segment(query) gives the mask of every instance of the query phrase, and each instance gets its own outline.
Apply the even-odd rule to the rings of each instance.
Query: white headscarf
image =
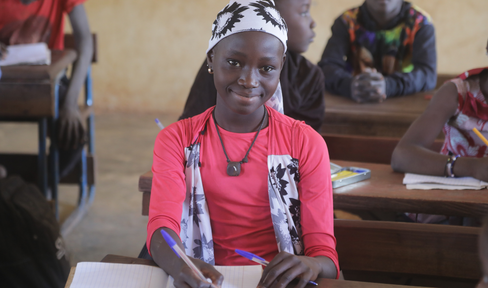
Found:
[[[237,33],[249,31],[258,31],[270,34],[278,38],[284,46],[285,53],[287,49],[287,27],[285,22],[276,8],[273,0],[231,0],[217,15],[216,19],[212,25],[212,35],[209,42],[207,53],[220,41],[224,38]]]

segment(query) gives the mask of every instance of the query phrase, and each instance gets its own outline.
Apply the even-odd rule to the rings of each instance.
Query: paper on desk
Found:
[[[173,282],[173,278],[167,275],[161,268],[152,266],[135,264],[122,264],[94,262],[80,262],[76,267],[74,278],[70,287],[73,288],[131,288],[137,288],[142,287],[153,288],[174,288]],[[214,266],[224,277],[224,282],[221,288],[256,288],[262,273],[262,267],[258,265],[250,266]]]
[[[406,184],[406,189],[419,189],[426,190],[435,189],[458,190],[479,190],[488,187],[488,183],[471,177],[463,177],[455,178],[435,176],[415,174],[411,173],[405,173],[405,176],[403,180],[403,184]]]
[[[35,44],[30,44],[12,45],[7,47],[7,56],[4,60],[0,60],[0,66],[19,65],[49,65],[51,61],[51,54],[46,43],[33,43]]]

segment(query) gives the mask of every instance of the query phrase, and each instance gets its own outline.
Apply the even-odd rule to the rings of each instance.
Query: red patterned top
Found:
[[[47,43],[50,49],[62,50],[64,47],[64,16],[72,11],[74,7],[85,2],[87,0],[38,0],[26,5],[22,4],[20,0],[2,0],[0,3],[0,42],[9,45],[35,43],[43,42]]]
[[[476,128],[488,139],[488,105],[483,94],[480,90],[479,77],[479,73],[486,68],[478,68],[466,72],[454,79],[449,80],[456,85],[458,93],[458,107],[455,113],[443,127],[443,131],[445,135],[445,140],[442,148],[441,153],[446,155],[450,152],[456,155],[472,157],[483,157],[488,154],[487,147],[471,129]]]

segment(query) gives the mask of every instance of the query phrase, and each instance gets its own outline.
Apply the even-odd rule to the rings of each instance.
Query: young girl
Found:
[[[175,287],[210,287],[210,283],[199,280],[169,247],[159,232],[163,228],[177,241],[203,273],[219,287],[224,279],[211,265],[254,265],[254,263],[238,255],[234,249],[241,249],[258,255],[270,261],[259,283],[260,287],[285,286],[296,277],[301,278],[297,287],[304,287],[308,281],[319,277],[336,278],[339,270],[333,230],[333,210],[329,160],[326,146],[320,135],[307,125],[287,117],[264,105],[276,90],[285,58],[287,34],[286,25],[271,1],[232,0],[218,15],[213,25],[207,56],[209,73],[214,73],[214,80],[217,91],[217,103],[202,114],[174,123],[160,132],[155,144],[153,167],[153,183],[149,215],[147,245],[154,260],[175,279]]]
[[[267,105],[286,115],[295,119],[304,121],[318,132],[325,118],[325,80],[321,69],[306,59],[301,54],[307,51],[315,36],[314,28],[316,24],[310,14],[311,0],[276,0],[276,8],[286,22],[288,30],[287,36],[288,38],[285,62],[280,77],[280,83],[274,95],[269,101]],[[217,93],[212,75],[207,72],[208,67],[205,61],[200,68],[192,86],[180,119],[192,117],[215,105]]]
[[[395,171],[432,175],[454,177],[470,176],[488,182],[488,158],[484,157],[488,152],[487,147],[471,129],[476,127],[486,138],[488,134],[488,106],[487,102],[488,96],[488,67],[470,70],[445,83],[434,96],[424,112],[411,126],[398,144],[393,153],[391,165]],[[445,140],[440,154],[428,149],[442,130],[445,135]]]

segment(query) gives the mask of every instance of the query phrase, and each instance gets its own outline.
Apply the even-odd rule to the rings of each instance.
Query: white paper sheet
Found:
[[[263,268],[259,265],[253,265],[249,266],[215,266],[216,270],[218,270],[224,277],[224,282],[221,288],[256,288],[258,284],[262,274]]]
[[[163,287],[170,288],[174,288],[172,277],[168,276],[161,268],[152,266],[135,264],[122,264],[94,262],[80,262],[76,267],[74,278],[70,287],[75,288],[138,288],[142,287],[147,288],[159,288]],[[224,282],[222,288],[255,288],[257,285],[262,274],[262,267],[258,265],[250,266],[215,266],[218,271],[224,275]]]
[[[402,183],[407,185],[407,189],[420,189],[425,190],[436,189],[459,190],[479,190],[488,187],[488,183],[471,177],[455,177],[457,178],[435,176],[415,174],[411,173],[406,173]]]
[[[7,56],[4,60],[0,60],[0,66],[19,65],[49,65],[51,61],[51,54],[46,43],[35,43],[33,44],[12,45],[7,47],[8,52]]]

